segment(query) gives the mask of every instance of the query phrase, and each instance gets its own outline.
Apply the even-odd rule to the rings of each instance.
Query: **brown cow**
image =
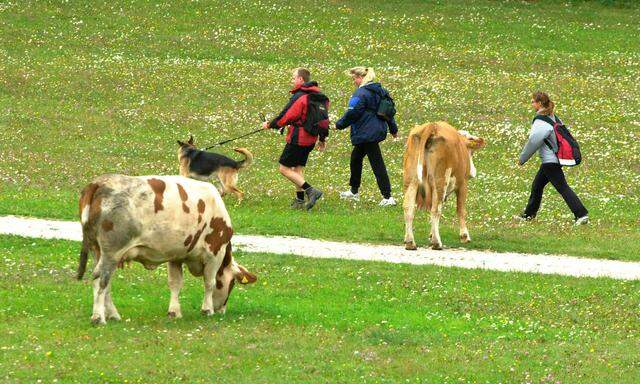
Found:
[[[193,276],[203,276],[205,289],[201,313],[208,315],[226,310],[226,304],[235,280],[243,284],[256,282],[256,277],[232,259],[231,240],[233,232],[229,216],[218,191],[212,184],[178,176],[155,176],[133,177],[118,175],[105,175],[97,178],[83,190],[80,200],[80,214],[83,233],[83,241],[77,278],[81,279],[85,272],[89,250],[94,252],[93,284],[94,298],[92,322],[96,324],[105,324],[107,318],[119,320],[120,316],[111,298],[111,279],[117,266],[136,261],[148,269],[155,269],[159,264],[168,263],[168,279],[171,295],[168,313],[170,317],[181,317],[179,293],[183,283],[182,265],[186,264]]]
[[[404,200],[403,204],[405,220],[405,247],[409,250],[417,249],[413,234],[413,220],[416,207],[431,210],[431,229],[430,236],[432,249],[442,249],[442,244],[439,232],[439,223],[444,202],[451,193],[456,192],[457,200],[457,213],[460,223],[460,238],[463,243],[471,240],[465,222],[465,202],[467,195],[467,182],[470,177],[475,177],[475,168],[472,161],[472,152],[485,146],[485,141],[480,138],[474,137],[463,131],[459,131],[444,121],[416,126],[409,134],[403,160],[403,178]]]

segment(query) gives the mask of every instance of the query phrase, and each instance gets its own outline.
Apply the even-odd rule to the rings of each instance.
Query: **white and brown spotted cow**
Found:
[[[475,176],[476,171],[472,161],[472,152],[485,146],[485,141],[480,138],[474,137],[463,131],[459,131],[444,121],[416,126],[409,134],[403,160],[403,178],[404,200],[403,204],[405,220],[405,236],[404,240],[406,249],[413,250],[417,249],[413,234],[413,220],[416,207],[431,210],[431,229],[430,236],[432,249],[442,249],[442,244],[439,232],[439,222],[445,200],[451,193],[455,192],[457,199],[457,213],[460,223],[460,238],[463,243],[471,240],[465,221],[465,205],[468,179]]]
[[[186,264],[192,275],[203,277],[205,289],[202,312],[206,315],[225,311],[228,298],[235,280],[243,284],[256,282],[256,277],[234,261],[230,242],[233,232],[229,216],[218,191],[212,184],[177,176],[154,176],[132,177],[120,175],[105,175],[97,178],[83,190],[79,203],[83,235],[83,240],[77,277],[81,280],[86,268],[88,252],[93,251],[95,264],[93,275],[94,300],[92,322],[103,325],[107,319],[120,319],[111,297],[111,279],[117,267],[133,261],[143,264],[146,269],[153,269],[163,263],[168,263],[168,278],[171,295],[168,313],[170,317],[181,317],[179,293],[183,283],[182,265]]]

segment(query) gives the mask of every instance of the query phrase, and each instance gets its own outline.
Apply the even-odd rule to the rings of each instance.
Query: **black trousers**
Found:
[[[391,188],[389,179],[380,148],[378,143],[364,143],[362,144],[354,145],[351,155],[350,168],[351,172],[350,181],[351,191],[356,194],[361,184],[362,169],[364,156],[367,156],[370,164],[375,176],[380,191],[384,198],[389,198],[391,195]]]
[[[528,216],[535,216],[539,210],[545,186],[550,182],[560,194],[573,213],[576,219],[585,216],[588,212],[576,194],[568,185],[560,164],[548,163],[542,164],[533,182],[529,201],[524,213]]]

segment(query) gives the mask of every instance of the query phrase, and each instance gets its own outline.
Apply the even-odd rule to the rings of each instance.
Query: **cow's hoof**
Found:
[[[117,313],[113,314],[109,314],[107,318],[110,320],[120,321],[121,320],[121,316]]]
[[[173,319],[178,319],[182,317],[182,316],[180,312],[170,311],[167,314],[168,318]]]
[[[431,248],[434,250],[442,250],[443,248],[442,249],[442,244],[432,244]]]
[[[213,311],[209,309],[203,309],[202,311],[201,309],[201,314],[205,316],[211,316],[213,315]]]
[[[92,324],[97,326],[100,325],[104,325],[106,324],[106,320],[98,315],[93,315],[91,318],[91,322]]]
[[[417,245],[413,242],[406,242],[405,245],[405,249],[408,250],[417,250]]]
[[[471,241],[469,234],[463,234],[461,235],[460,236],[460,241],[463,243],[467,243]]]

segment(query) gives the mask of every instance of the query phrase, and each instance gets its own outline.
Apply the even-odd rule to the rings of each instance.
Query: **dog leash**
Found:
[[[214,144],[203,149],[207,150],[217,146],[222,145],[235,140],[252,135],[256,133],[265,130],[262,128],[260,128],[255,130],[237,137],[223,141]],[[265,114],[260,113],[259,115],[262,121],[267,121],[265,116],[263,115]]]

